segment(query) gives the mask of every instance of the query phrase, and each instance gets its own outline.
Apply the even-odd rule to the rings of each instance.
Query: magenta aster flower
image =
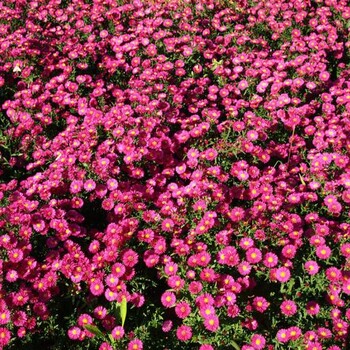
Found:
[[[290,278],[291,274],[289,269],[285,267],[281,267],[277,269],[276,268],[276,273],[275,275],[277,280],[282,283],[287,282]]]
[[[215,315],[211,315],[205,318],[204,319],[204,327],[208,330],[214,332],[219,328],[219,320],[218,316],[214,314]]]
[[[187,302],[183,301],[181,302],[179,302],[175,307],[175,312],[178,317],[182,319],[186,318],[191,312],[191,308],[189,304]]]
[[[270,304],[264,297],[255,297],[252,304],[255,310],[262,313],[265,311],[266,311]]]
[[[90,288],[90,290],[93,295],[98,296],[104,293],[104,287],[102,281],[98,279],[96,279],[91,283]]]
[[[2,347],[6,346],[9,342],[11,338],[11,333],[7,328],[1,327],[0,328],[0,346]]]
[[[202,344],[199,348],[199,350],[214,350],[214,348],[209,344]]]
[[[169,332],[171,330],[173,326],[173,322],[171,320],[167,320],[163,322],[162,327],[163,332]]]
[[[278,341],[282,343],[287,343],[290,339],[288,330],[284,329],[281,329],[278,331],[276,336]]]
[[[4,309],[6,310],[0,311],[0,324],[2,325],[7,324],[10,320],[10,311],[8,309]]]
[[[250,271],[251,271],[252,267],[247,261],[242,261],[237,267],[238,272],[243,276],[249,275]]]
[[[331,249],[326,245],[321,245],[316,248],[316,256],[321,259],[323,260],[327,260],[331,255]]]
[[[125,334],[124,329],[122,326],[118,326],[114,327],[111,333],[112,337],[117,340],[121,339],[124,335]]]
[[[255,264],[261,261],[262,257],[262,255],[261,251],[257,248],[249,248],[246,252],[246,258],[248,262],[248,263]]]
[[[306,306],[306,312],[310,315],[317,315],[319,313],[320,309],[320,305],[314,301],[309,301]]]
[[[174,306],[174,305],[176,301],[176,297],[174,293],[170,292],[164,292],[161,297],[161,301],[163,306],[167,308]]]
[[[319,266],[316,261],[309,260],[311,261],[307,261],[304,265],[305,270],[311,275],[313,275],[317,274],[319,270]]]
[[[286,316],[290,316],[294,315],[297,311],[297,306],[295,302],[291,300],[284,300],[280,306],[281,312]]]
[[[192,329],[190,326],[184,325],[182,325],[177,328],[176,333],[177,338],[181,341],[187,341],[192,338]]]
[[[93,191],[96,187],[96,185],[95,181],[94,181],[90,179],[86,181],[85,181],[84,185],[84,189],[88,192],[89,192]]]
[[[259,350],[260,350],[264,349],[266,342],[265,337],[259,334],[254,334],[251,339],[251,343],[254,349]]]
[[[80,338],[81,333],[81,329],[78,327],[71,327],[68,331],[68,337],[73,340],[76,340]]]
[[[133,339],[135,340],[130,341],[128,344],[127,350],[143,350],[143,345],[142,341],[138,339]]]
[[[266,253],[263,260],[263,264],[267,267],[271,268],[275,267],[278,263],[278,258],[276,254],[269,252],[270,253]]]

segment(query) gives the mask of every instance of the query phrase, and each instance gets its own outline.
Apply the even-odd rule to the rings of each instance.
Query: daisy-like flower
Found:
[[[176,297],[174,293],[170,292],[164,292],[161,297],[161,302],[164,307],[168,308],[173,307],[176,301]]]
[[[306,306],[306,312],[310,315],[317,315],[319,313],[320,309],[320,305],[314,301],[309,301]]]
[[[214,314],[214,315],[209,316],[205,318],[203,324],[204,322],[204,327],[208,330],[214,332],[219,328],[219,320],[218,316]]]
[[[254,334],[251,339],[251,343],[254,349],[259,350],[260,350],[264,349],[266,342],[265,337],[259,334]]]
[[[84,189],[88,192],[89,192],[93,191],[96,187],[96,183],[92,179],[88,179],[90,180],[85,181],[84,185]]]
[[[8,309],[4,309],[6,310],[0,311],[0,325],[2,325],[7,324],[10,320],[10,311]]]
[[[232,246],[227,246],[218,252],[217,260],[219,264],[227,265],[230,266],[234,266],[238,265],[239,261],[239,256],[236,249]]]
[[[255,264],[261,261],[262,257],[262,255],[261,251],[257,248],[249,248],[246,252],[246,258],[248,262],[248,263]]]
[[[331,249],[326,245],[321,245],[316,248],[316,256],[321,259],[323,260],[327,260],[331,255]]]
[[[262,313],[265,311],[266,311],[270,304],[264,297],[258,297],[260,296],[253,298],[253,304],[252,304],[255,310]]]
[[[191,312],[191,308],[189,304],[187,302],[183,301],[181,302],[179,302],[175,307],[175,312],[178,317],[182,319],[186,318]]]
[[[275,267],[278,263],[278,258],[276,254],[269,252],[267,253],[266,253],[263,260],[263,264],[267,267],[271,268]]]
[[[11,338],[11,333],[7,328],[1,327],[0,328],[0,346],[2,347],[6,346],[9,342]]]
[[[206,305],[199,308],[199,312],[200,314],[204,319],[213,315],[215,315],[215,308],[211,305]]]
[[[121,326],[118,326],[114,327],[111,333],[112,337],[117,340],[121,339],[124,336],[125,332],[123,327]]]
[[[105,307],[101,306],[97,306],[94,310],[94,316],[99,319],[104,319],[106,317],[107,313],[107,309]]]
[[[295,326],[293,326],[287,329],[288,335],[291,341],[292,340],[297,340],[302,334],[302,332],[300,328]]]
[[[73,340],[76,340],[80,338],[81,333],[81,329],[79,327],[73,326],[75,327],[71,327],[68,331],[68,337]]]
[[[177,328],[176,333],[177,338],[181,341],[187,341],[192,338],[192,329],[190,326],[184,325],[182,325]]]
[[[316,261],[310,260],[311,261],[307,261],[304,265],[305,270],[311,275],[313,275],[317,274],[319,270],[319,266]]]
[[[130,341],[128,344],[127,350],[141,350],[143,349],[143,345],[142,341],[138,339],[133,339],[135,340]]]
[[[92,324],[92,317],[90,315],[86,314],[81,314],[78,319],[78,325],[81,327],[83,327],[88,324]]]
[[[199,350],[214,350],[214,348],[209,344],[202,344],[199,348]]]
[[[283,283],[287,282],[290,278],[291,274],[289,269],[285,267],[281,267],[276,270],[276,278],[279,282]]]
[[[280,306],[280,309],[282,313],[286,316],[290,316],[294,315],[297,311],[297,306],[295,302],[291,300],[284,300]]]
[[[104,287],[102,281],[98,279],[96,279],[91,283],[90,287],[90,291],[93,295],[98,296],[104,293]]]
[[[277,335],[276,336],[278,341],[282,343],[287,343],[290,339],[289,333],[287,329],[280,329],[277,333]]]
[[[252,266],[246,261],[242,261],[237,267],[238,272],[243,276],[245,276],[249,274],[251,270]]]

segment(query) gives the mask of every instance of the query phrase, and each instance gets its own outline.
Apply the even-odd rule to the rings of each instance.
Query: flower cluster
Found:
[[[24,344],[43,344],[40,335],[45,334],[46,347],[65,348],[73,343],[85,350],[87,342],[102,349],[218,349],[230,346],[247,350],[294,348],[339,350],[349,347],[350,324],[350,138],[350,5],[344,0],[237,1],[209,0],[157,1],[65,0],[25,1],[0,1],[0,266],[0,348],[18,349]],[[126,321],[119,314],[122,301],[127,300],[128,310]]]

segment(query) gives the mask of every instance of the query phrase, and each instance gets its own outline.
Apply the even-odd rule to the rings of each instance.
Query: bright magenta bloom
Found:
[[[288,281],[290,278],[291,274],[289,269],[285,267],[281,267],[276,270],[276,278],[279,282],[283,283]]]
[[[186,341],[190,339],[191,339],[192,335],[192,330],[190,326],[182,325],[177,328],[176,333],[177,338],[181,341]]]

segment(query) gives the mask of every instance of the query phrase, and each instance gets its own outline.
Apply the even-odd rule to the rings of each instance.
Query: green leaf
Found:
[[[99,337],[100,337],[104,338],[105,336],[103,332],[96,326],[88,324],[89,325],[84,325],[84,328],[93,334]]]
[[[108,337],[111,343],[111,344],[115,344],[115,340],[111,334],[108,334]]]
[[[232,346],[235,348],[233,349],[240,350],[240,348],[236,342],[234,341],[232,341]]]
[[[127,313],[127,301],[125,297],[123,297],[121,302],[120,305],[120,318],[121,316],[122,327],[124,327],[124,325]]]

